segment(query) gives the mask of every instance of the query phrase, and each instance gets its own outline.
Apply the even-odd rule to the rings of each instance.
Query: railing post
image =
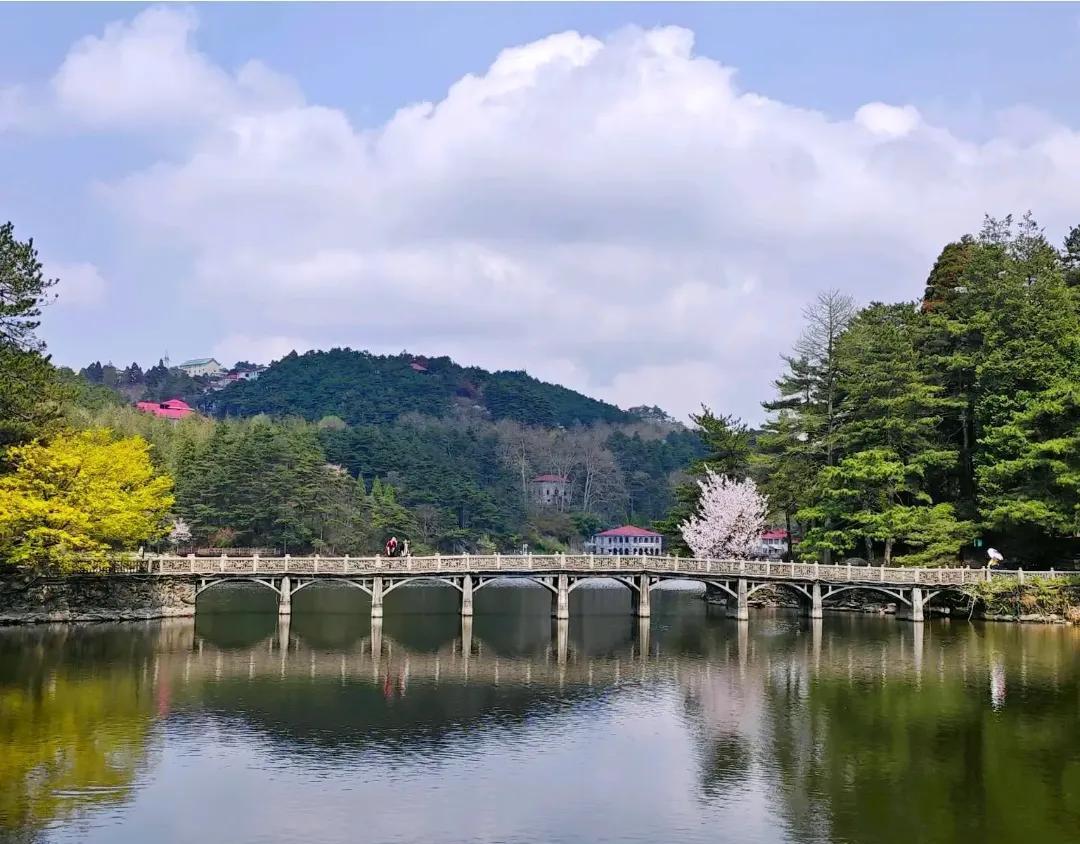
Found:
[[[1018,585],[1024,585],[1024,574],[1023,569],[1018,567],[1017,572]]]
[[[501,569],[501,553],[496,552],[495,557],[495,566],[497,570]]]
[[[595,566],[595,555],[592,553],[590,553],[589,558],[589,568],[594,570]]]
[[[740,559],[738,569],[740,575],[745,573],[745,560]]]
[[[349,571],[350,559],[350,555],[346,554],[343,559],[343,573],[348,573]]]
[[[192,552],[188,554],[189,564],[189,568],[191,573],[195,573],[195,556]]]
[[[1051,579],[1056,577],[1055,570],[1052,566],[1049,573]]]
[[[257,551],[253,553],[252,566],[252,572],[257,574],[258,570],[259,555]]]
[[[284,557],[284,568],[285,572],[290,571],[291,565],[290,561],[291,557],[287,552]]]
[[[225,564],[226,556],[224,552],[220,555],[219,562],[219,571],[224,573],[225,568]]]
[[[814,565],[814,579],[819,581],[819,562],[815,560]]]
[[[319,554],[315,554],[313,562],[313,573],[318,574],[319,572]]]
[[[990,570],[988,565],[984,567],[984,582],[990,582]]]
[[[560,552],[559,557],[559,565],[561,570],[566,570],[566,557],[565,553]]]
[[[846,581],[850,583],[852,579],[851,566],[850,559],[846,565]]]

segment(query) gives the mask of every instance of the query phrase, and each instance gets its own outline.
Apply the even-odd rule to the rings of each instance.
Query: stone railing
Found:
[[[302,575],[318,576],[411,575],[445,575],[475,573],[539,574],[561,572],[566,573],[688,575],[698,578],[711,576],[756,579],[918,585],[962,585],[1001,579],[1024,581],[1025,575],[1052,578],[1078,576],[1072,572],[950,568],[891,567],[743,560],[706,559],[677,557],[576,555],[442,555],[407,557],[349,557],[294,556],[272,557],[209,557],[158,555],[126,556],[86,564],[79,573],[106,574],[195,575]]]

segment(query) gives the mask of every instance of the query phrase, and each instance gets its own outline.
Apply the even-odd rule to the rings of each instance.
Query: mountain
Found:
[[[599,422],[620,423],[632,421],[637,417],[613,405],[531,377],[523,371],[489,371],[476,367],[462,367],[447,357],[426,358],[405,354],[385,356],[338,348],[327,351],[314,351],[299,355],[294,352],[271,365],[258,380],[237,383],[205,397],[204,408],[219,416],[296,415],[313,421],[334,415],[349,425],[384,424],[412,411],[436,418],[445,418],[465,410],[495,421],[505,419],[547,428],[589,425]]]

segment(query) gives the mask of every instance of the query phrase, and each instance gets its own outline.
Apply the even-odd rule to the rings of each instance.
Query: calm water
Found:
[[[462,624],[450,589],[415,587],[392,594],[383,623],[372,628],[361,593],[332,587],[299,593],[291,620],[280,626],[269,594],[239,587],[207,596],[196,621],[0,630],[0,840],[58,842],[765,842],[1031,842],[1080,842],[1080,630],[936,622],[919,627],[877,617],[835,615],[816,623],[784,613],[754,615],[747,625],[722,618],[690,593],[660,591],[651,624],[640,626],[620,588],[575,591],[569,625],[550,620],[548,593],[529,587],[492,588],[476,595],[476,618]]]

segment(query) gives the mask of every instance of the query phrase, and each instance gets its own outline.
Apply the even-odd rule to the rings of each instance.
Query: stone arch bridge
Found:
[[[145,556],[113,561],[96,569],[96,575],[120,574],[181,581],[194,589],[194,595],[234,582],[254,582],[276,593],[280,614],[290,614],[293,595],[315,584],[335,582],[362,591],[370,597],[372,618],[381,618],[385,597],[410,582],[442,582],[458,591],[462,616],[472,616],[475,593],[496,581],[523,580],[535,583],[551,592],[553,617],[569,618],[569,593],[590,580],[607,579],[622,583],[630,591],[634,612],[640,617],[650,616],[650,593],[666,582],[685,581],[703,583],[708,597],[725,597],[730,617],[747,619],[749,597],[764,587],[784,587],[798,595],[809,617],[820,617],[829,599],[854,589],[876,591],[896,602],[901,617],[922,622],[927,603],[945,592],[960,592],[965,585],[1006,578],[1023,584],[1025,572],[959,568],[900,568],[667,557],[576,555],[492,555],[407,557],[245,557]],[[1028,573],[1051,577],[1062,576],[1051,571]]]

